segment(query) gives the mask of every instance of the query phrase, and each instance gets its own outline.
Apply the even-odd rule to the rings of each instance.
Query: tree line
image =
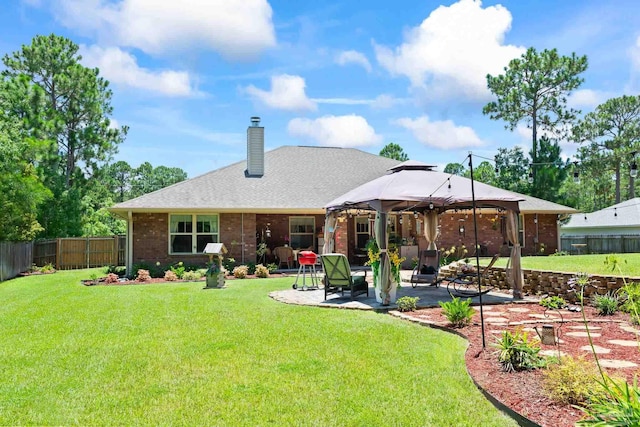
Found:
[[[106,209],[115,203],[126,200],[186,179],[186,173],[179,168],[155,167],[146,162],[134,169],[123,161],[113,163],[112,159],[125,139],[128,131],[128,126],[115,126],[110,118],[113,112],[109,83],[99,75],[99,69],[84,67],[80,62],[79,47],[69,39],[52,34],[48,36],[36,36],[31,44],[1,58],[4,66],[0,81],[0,241],[22,241],[42,237],[57,237],[112,234],[124,232],[124,223],[110,215]]]
[[[483,161],[474,168],[474,178],[491,185],[570,206],[586,212],[591,212],[634,197],[636,183],[632,169],[637,170],[636,155],[640,150],[640,95],[625,95],[610,99],[597,106],[593,111],[582,115],[582,111],[568,107],[568,96],[585,81],[581,76],[588,66],[587,56],[560,56],[556,49],[539,51],[530,47],[520,58],[513,59],[499,76],[487,75],[487,85],[496,98],[483,107],[483,113],[491,119],[504,121],[506,129],[513,131],[522,124],[531,131],[531,147],[526,155],[520,147],[500,148],[492,161]],[[563,159],[559,142],[578,143],[575,159]],[[444,172],[469,176],[469,171],[464,164],[449,163]],[[398,153],[396,148],[391,153]]]

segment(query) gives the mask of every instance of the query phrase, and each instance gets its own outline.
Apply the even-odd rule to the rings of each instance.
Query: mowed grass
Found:
[[[621,275],[633,277],[640,277],[640,253],[626,253],[614,255],[620,259],[620,267],[621,271],[617,269],[612,271],[611,267],[604,264],[607,255],[603,254],[570,255],[564,256],[536,256],[522,257],[522,265],[524,269],[550,270],[550,271],[574,273],[581,272],[586,272],[590,274],[609,275]],[[498,260],[495,265],[499,267],[505,267],[507,263],[508,257],[503,257]],[[484,265],[488,264],[488,259],[485,259]]]
[[[457,336],[377,313],[285,305],[268,298],[269,291],[290,288],[293,278],[228,281],[228,289],[202,290],[203,283],[84,287],[80,282],[96,270],[84,270],[14,279],[0,284],[0,371],[0,425],[74,425],[347,426],[516,426],[514,422],[493,407],[474,386],[466,371],[464,361],[465,341]]]

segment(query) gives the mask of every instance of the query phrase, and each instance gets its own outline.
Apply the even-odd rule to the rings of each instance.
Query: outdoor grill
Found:
[[[298,272],[294,284],[292,285],[293,289],[298,289],[298,283],[301,272],[303,280],[301,290],[314,289],[318,289],[318,281],[317,279],[315,265],[317,261],[317,254],[311,251],[300,251],[297,259],[299,266]],[[307,270],[308,268],[311,280],[311,286],[306,286],[306,276]]]

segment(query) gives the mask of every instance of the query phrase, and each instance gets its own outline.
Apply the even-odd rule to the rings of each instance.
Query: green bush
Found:
[[[620,307],[622,311],[630,314],[633,322],[637,324],[640,323],[640,283],[636,282],[630,282],[621,288],[619,292],[620,297],[623,301]]]
[[[256,271],[256,264],[252,262],[251,262],[247,264],[248,270],[248,274],[250,275],[254,275]]]
[[[443,309],[445,315],[452,324],[454,328],[457,328],[465,326],[469,324],[475,312],[475,311],[471,306],[472,299],[462,300],[459,298],[453,297],[451,302],[444,302],[440,301],[439,304]]]
[[[265,278],[269,277],[269,268],[261,264],[257,264],[255,268],[255,273],[256,277],[261,278]]]
[[[585,408],[581,408],[586,414],[588,418],[578,421],[575,425],[582,426],[640,426],[640,389],[635,379],[634,384],[630,386],[627,382],[619,380],[613,380],[606,376],[600,384],[605,392],[601,395],[596,395],[589,404]]]
[[[272,273],[278,269],[278,265],[274,263],[270,263],[266,266],[270,274],[271,273]]]
[[[499,349],[498,356],[499,362],[501,363],[503,371],[510,372],[534,369],[539,367],[544,366],[544,359],[538,354],[540,350],[539,342],[529,339],[528,333],[521,328],[517,328],[513,333],[507,330],[503,331],[502,337],[497,339],[497,341],[493,346]]]
[[[126,274],[126,267],[122,266],[115,266],[111,265],[106,267],[105,268],[105,274],[115,274],[119,276],[120,277],[124,277]]]
[[[619,302],[618,297],[612,293],[608,293],[604,295],[595,295],[593,299],[593,305],[597,310],[599,315],[613,315],[618,310],[619,306]]]
[[[181,261],[177,263],[176,264],[169,267],[172,272],[176,275],[178,279],[183,279],[183,276],[185,272],[185,267],[182,261]]]
[[[222,264],[226,271],[228,272],[232,272],[235,266],[235,258],[231,257],[228,257],[223,259]]]
[[[585,404],[600,388],[598,379],[599,375],[596,365],[592,362],[585,360],[583,356],[576,358],[569,356],[561,357],[559,364],[549,366],[543,373],[543,387],[547,395],[554,401],[565,404]]]
[[[567,302],[561,297],[557,296],[550,296],[542,299],[539,304],[544,307],[548,309],[560,309],[566,306]]]
[[[203,276],[201,272],[199,271],[185,271],[183,274],[183,280],[188,281],[196,281],[200,280]]]
[[[396,301],[398,308],[398,310],[402,312],[415,311],[417,307],[417,303],[420,298],[418,297],[403,296]]]
[[[249,268],[247,265],[239,265],[241,266],[234,267],[232,273],[235,278],[237,278],[242,279],[247,277]]]

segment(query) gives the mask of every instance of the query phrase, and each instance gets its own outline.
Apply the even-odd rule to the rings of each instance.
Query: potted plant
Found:
[[[405,258],[399,256],[398,248],[395,244],[391,244],[387,251],[389,258],[391,268],[390,275],[391,282],[390,297],[390,302],[395,302],[397,288],[401,280],[400,275],[401,265]],[[374,279],[375,295],[377,302],[382,303],[381,289],[379,281],[380,257],[380,251],[375,239],[372,239],[367,242],[366,247],[369,258],[366,264],[372,267],[372,271]]]

